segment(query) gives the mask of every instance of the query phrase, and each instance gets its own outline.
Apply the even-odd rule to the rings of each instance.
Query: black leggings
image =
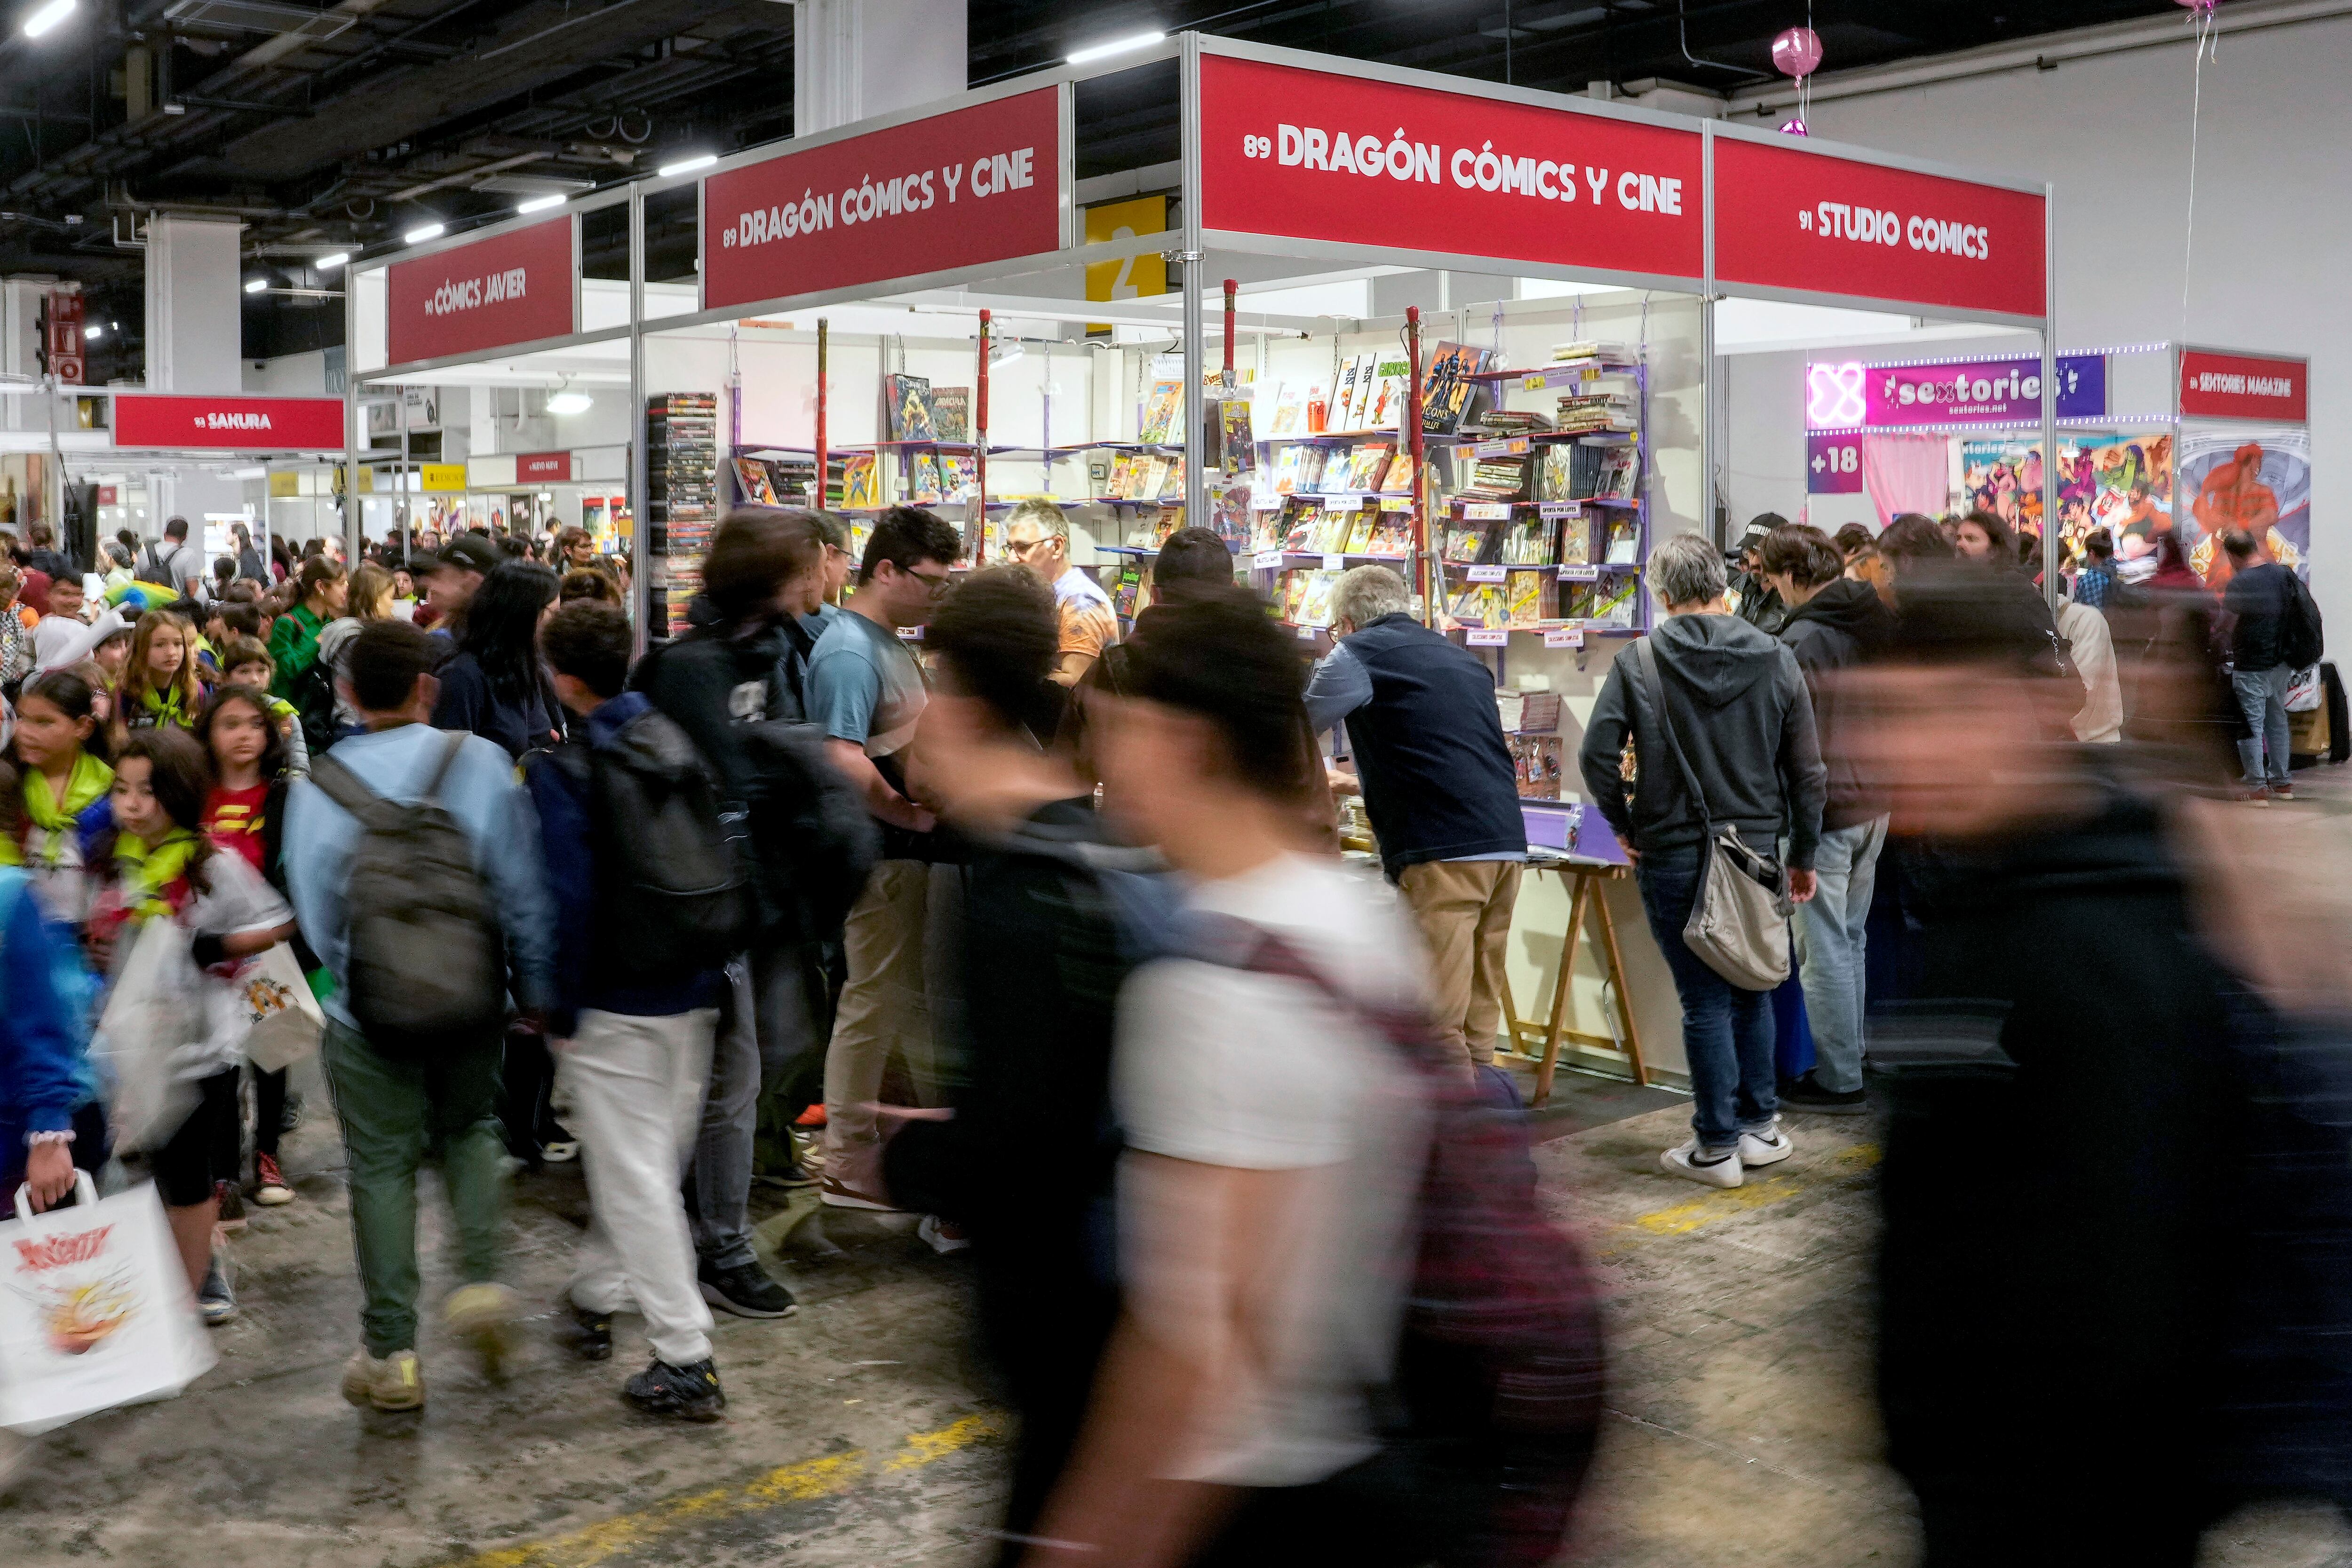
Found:
[[[150,1157],[150,1166],[164,1204],[172,1208],[199,1206],[213,1197],[216,1181],[239,1179],[236,1154],[221,1164],[223,1147],[234,1151],[239,1139],[239,1070],[232,1066],[196,1082],[197,1103],[171,1139]]]

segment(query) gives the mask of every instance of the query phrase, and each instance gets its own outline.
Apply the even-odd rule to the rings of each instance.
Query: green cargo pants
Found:
[[[416,1252],[417,1170],[428,1158],[440,1164],[453,1214],[453,1266],[462,1284],[495,1281],[502,1252],[506,1181],[504,1146],[495,1109],[501,1075],[501,1041],[497,1038],[450,1051],[430,1063],[392,1061],[378,1053],[359,1032],[330,1019],[320,1050],[349,1163],[349,1194],[357,1265],[363,1291],[362,1326],[365,1349],[377,1358],[415,1346],[420,1276]]]

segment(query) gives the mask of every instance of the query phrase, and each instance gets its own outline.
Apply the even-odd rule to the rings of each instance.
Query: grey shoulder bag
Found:
[[[1659,724],[1701,821],[1705,852],[1700,858],[1698,888],[1682,937],[1690,950],[1730,985],[1749,991],[1769,991],[1786,980],[1790,973],[1790,918],[1792,911],[1785,868],[1744,843],[1736,826],[1716,829],[1699,782],[1680,745],[1650,638],[1644,636],[1634,647]]]

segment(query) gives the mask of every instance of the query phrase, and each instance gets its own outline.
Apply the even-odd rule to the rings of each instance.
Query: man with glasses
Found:
[[[824,1200],[839,1207],[889,1208],[879,1170],[880,1143],[874,1111],[885,1069],[894,1051],[906,1060],[919,1093],[929,1098],[932,1050],[924,956],[933,818],[908,798],[904,761],[928,699],[920,665],[897,635],[898,628],[922,626],[952,585],[951,568],[962,547],[959,531],[929,511],[898,506],[879,517],[865,549],[856,588],[812,651],[806,680],[807,712],[824,729],[832,759],[861,791],[882,832],[882,857],[846,921],[843,940],[845,974],[826,1058]]]
[[[1089,573],[1069,565],[1068,519],[1057,503],[1033,497],[1015,506],[1005,527],[1005,551],[1013,561],[1028,566],[1053,586],[1057,603],[1059,639],[1057,663],[1049,678],[1065,688],[1074,686],[1118,637],[1118,622],[1109,598]]]
[[[841,600],[858,559],[851,553],[851,533],[846,520],[835,513],[813,512],[809,514],[824,541],[824,575],[820,601],[815,610],[801,617],[801,623],[812,638],[821,638],[835,619],[844,613]]]

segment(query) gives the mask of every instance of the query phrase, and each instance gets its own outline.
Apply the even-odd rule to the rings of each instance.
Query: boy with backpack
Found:
[[[372,622],[352,640],[341,682],[367,732],[346,740],[289,792],[284,854],[299,925],[335,981],[321,1053],[349,1160],[352,1229],[363,1293],[363,1345],[343,1370],[344,1397],[385,1411],[420,1408],[425,1398],[417,1354],[416,1171],[429,1149],[437,1154],[452,1210],[455,1269],[463,1284],[444,1303],[449,1331],[472,1342],[493,1370],[503,1355],[518,1298],[498,1277],[504,1252],[505,1145],[495,1113],[509,984],[522,1008],[542,1009],[552,992],[554,937],[531,812],[508,755],[492,741],[429,728],[446,644],[404,621]]]
[[[613,1314],[632,1300],[644,1316],[654,1360],[624,1386],[624,1397],[642,1410],[698,1421],[718,1420],[726,1402],[710,1355],[711,1312],[698,1292],[695,1253],[677,1189],[700,1122],[727,954],[741,943],[751,894],[720,822],[717,779],[681,727],[626,686],[632,635],[625,611],[585,599],[560,608],[540,634],[558,696],[586,737],[526,758],[525,779],[538,814],[547,878],[556,914],[556,992],[546,1023],[583,1145],[593,1213],[567,1291],[584,1359],[611,1356]]]

